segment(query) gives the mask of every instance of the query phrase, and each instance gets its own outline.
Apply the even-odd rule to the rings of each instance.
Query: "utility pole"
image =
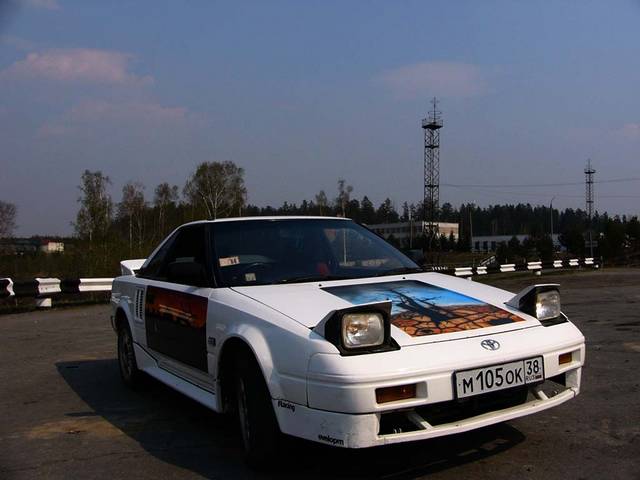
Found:
[[[409,248],[412,249],[413,237],[413,217],[411,209],[409,209],[409,213],[410,233],[410,242]]]
[[[550,232],[552,244],[552,250],[555,251],[555,246],[553,237],[554,233],[553,228],[553,200],[557,197],[553,196],[550,202]]]
[[[471,203],[468,208],[469,210],[469,216],[470,236],[470,244],[471,250],[473,253],[473,236],[472,217],[472,211],[473,203]]]
[[[592,168],[591,159],[588,159],[587,166],[584,171],[585,175],[585,186],[586,208],[588,220],[588,243],[590,251],[590,257],[593,257],[593,249],[592,226],[592,221],[594,201],[593,188],[594,180],[593,178],[596,170]]]

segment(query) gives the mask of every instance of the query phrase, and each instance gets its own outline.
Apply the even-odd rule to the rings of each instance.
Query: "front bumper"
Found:
[[[358,448],[431,438],[462,432],[527,415],[556,406],[579,394],[585,354],[584,337],[572,323],[566,323],[547,328],[541,327],[490,335],[502,345],[497,352],[483,349],[480,344],[484,337],[404,347],[398,351],[349,357],[323,353],[315,354],[310,359],[307,380],[307,406],[300,405],[276,399],[273,404],[282,431],[287,434],[346,448]],[[542,355],[546,382],[457,400],[453,380],[456,371],[504,363]],[[408,399],[379,404],[376,399],[376,388],[416,383],[416,397]],[[571,361],[560,364],[560,355],[571,352]],[[481,405],[470,409],[469,403]]]
[[[548,396],[540,387],[531,387],[528,400],[522,404],[450,422],[433,425],[421,416],[418,409],[401,410],[392,414],[404,416],[403,427],[386,432],[381,421],[385,413],[349,414],[323,411],[274,399],[274,406],[282,432],[294,436],[342,448],[364,448],[389,444],[428,439],[467,431],[542,411],[561,404],[579,394],[579,387],[569,387],[553,396]],[[578,368],[570,372],[571,376],[579,378],[582,369]]]
[[[453,378],[456,371],[504,363],[542,355],[544,359],[545,378],[551,378],[583,365],[585,352],[584,337],[574,325],[569,322],[551,327],[536,327],[467,339],[403,347],[397,351],[376,354],[345,357],[335,354],[317,353],[310,358],[307,379],[307,403],[309,407],[334,412],[361,414],[416,407],[422,405],[454,400]],[[375,392],[376,388],[397,386],[416,383],[417,396],[411,399],[382,404],[377,404]],[[481,345],[483,338],[490,338],[499,342],[502,346],[496,351],[485,350]],[[559,364],[559,354],[573,352],[571,363]],[[577,378],[570,386],[578,388],[581,380]]]

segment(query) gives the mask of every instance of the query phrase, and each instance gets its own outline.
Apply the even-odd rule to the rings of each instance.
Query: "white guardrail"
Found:
[[[35,298],[38,307],[52,307],[52,298],[62,294],[74,294],[88,292],[106,292],[111,291],[113,278],[86,278],[70,279],[48,278],[36,278],[32,280],[15,282],[10,278],[0,278],[0,299],[15,297],[28,297]],[[489,265],[469,267],[457,267],[435,266],[425,270],[454,275],[458,277],[470,277],[476,275],[528,271],[532,271],[539,275],[543,269],[575,268],[579,267],[600,268],[598,263],[594,258],[574,259],[565,260],[556,260],[549,262],[536,261],[519,264],[513,264]]]
[[[35,298],[37,307],[52,307],[52,298],[61,294],[75,294],[87,292],[106,292],[111,291],[113,278],[87,278],[69,279],[49,278],[37,278],[27,281],[14,281],[9,278],[0,278],[0,299],[12,297],[28,297]]]

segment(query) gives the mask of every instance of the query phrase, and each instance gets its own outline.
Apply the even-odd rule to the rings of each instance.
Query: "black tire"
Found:
[[[121,324],[118,329],[117,334],[118,338],[117,343],[118,361],[120,373],[123,383],[128,387],[135,390],[139,390],[142,386],[143,382],[143,372],[138,369],[137,363],[135,355],[132,336],[129,327],[125,324]]]
[[[282,436],[280,432],[269,392],[260,368],[254,358],[246,352],[236,356],[235,397],[237,410],[247,463],[252,467],[260,470],[271,469],[276,463]]]

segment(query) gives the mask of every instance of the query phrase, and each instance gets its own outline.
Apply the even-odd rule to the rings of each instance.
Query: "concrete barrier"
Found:
[[[39,296],[50,296],[54,294],[61,293],[60,283],[60,279],[56,278],[38,278],[34,279],[38,282],[38,292]]]
[[[473,267],[461,267],[459,268],[455,268],[454,275],[457,276],[469,276],[473,275]]]

